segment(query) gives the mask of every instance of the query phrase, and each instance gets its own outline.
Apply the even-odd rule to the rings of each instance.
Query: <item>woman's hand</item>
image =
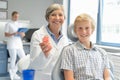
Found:
[[[43,42],[39,44],[45,56],[48,57],[49,53],[52,48],[52,47],[49,41],[49,37],[47,36],[46,35],[43,39]]]

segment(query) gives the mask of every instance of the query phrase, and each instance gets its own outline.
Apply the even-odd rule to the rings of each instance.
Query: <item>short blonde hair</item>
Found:
[[[47,8],[46,12],[45,17],[48,22],[49,16],[53,11],[58,10],[62,10],[64,14],[65,17],[64,9],[62,5],[60,4],[55,4],[57,3],[51,5]]]
[[[77,24],[84,21],[90,21],[92,26],[93,32],[95,29],[95,23],[93,18],[89,15],[85,13],[82,14],[78,15],[80,16],[77,16],[74,22],[74,32],[76,28],[76,26]]]

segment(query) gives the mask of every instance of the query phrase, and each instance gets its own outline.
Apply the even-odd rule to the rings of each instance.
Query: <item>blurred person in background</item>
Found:
[[[13,11],[11,16],[12,16],[10,21],[5,25],[5,38],[6,36],[8,40],[7,41],[7,48],[9,52],[10,58],[10,63],[9,72],[11,80],[16,79],[20,79],[20,77],[16,74],[17,70],[16,62],[17,56],[20,58],[24,57],[25,55],[25,51],[24,53],[22,39],[21,38],[25,36],[25,33],[23,32],[17,32],[18,30],[21,26],[19,22],[18,21],[19,17],[19,13],[17,11]]]

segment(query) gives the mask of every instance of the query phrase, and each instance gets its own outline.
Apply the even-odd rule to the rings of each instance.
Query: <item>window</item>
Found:
[[[7,11],[8,5],[8,1],[4,0],[0,0],[0,20],[4,20],[7,19]]]
[[[74,19],[81,13],[86,13],[92,16],[96,22],[96,29],[93,35],[92,36],[91,41],[97,44],[109,46],[113,46],[120,47],[120,0],[91,0],[93,1],[89,0],[68,0],[70,1],[69,4],[70,2],[69,8],[70,6],[69,11],[69,19],[68,23],[70,24],[74,23]]]
[[[97,24],[97,20],[98,6],[98,0],[91,0],[93,1],[89,0],[70,0],[70,6],[69,19],[69,24],[73,24],[75,19],[78,15],[82,13],[86,13],[90,15],[94,18],[94,19]],[[96,29],[95,31],[91,38],[91,41],[95,43],[96,41]]]
[[[102,28],[100,30],[102,31],[97,31],[100,33],[97,33],[102,35],[98,35],[99,39],[98,42],[99,40],[99,44],[113,46],[120,46],[120,0],[102,0],[104,1],[100,3],[103,3],[99,6],[102,6],[102,10],[101,8],[99,13],[101,13],[99,19],[101,16],[101,18],[99,22],[101,22],[101,26],[98,27]]]
[[[0,0],[0,9],[5,10],[7,10],[8,5],[6,0]]]

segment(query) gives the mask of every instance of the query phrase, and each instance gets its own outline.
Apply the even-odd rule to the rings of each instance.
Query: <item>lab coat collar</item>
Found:
[[[52,46],[56,48],[57,50],[59,45],[59,47],[63,46],[60,44],[65,44],[66,43],[67,45],[68,41],[65,39],[67,39],[64,35],[62,36],[57,44],[55,42],[52,38],[50,34],[48,32],[45,26],[43,26],[41,30],[44,32],[44,35],[48,35],[50,40],[50,43],[52,43]]]
[[[61,31],[60,30],[60,35],[58,39],[56,39],[55,35],[52,33],[48,27],[48,26],[47,24],[46,29],[47,31],[55,42],[57,44],[63,35]]]

